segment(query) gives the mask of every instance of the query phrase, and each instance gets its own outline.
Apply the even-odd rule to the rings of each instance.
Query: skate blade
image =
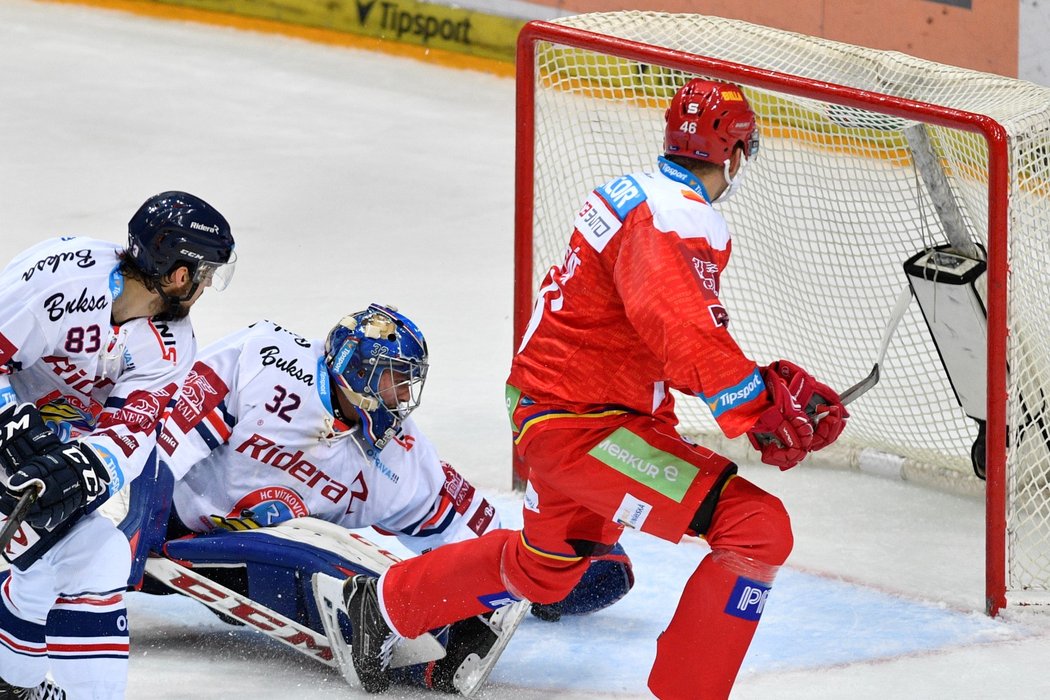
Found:
[[[472,699],[486,681],[514,632],[529,611],[530,603],[526,600],[522,600],[495,611],[489,625],[498,635],[496,641],[484,658],[472,653],[460,664],[453,677],[453,685],[462,696]]]

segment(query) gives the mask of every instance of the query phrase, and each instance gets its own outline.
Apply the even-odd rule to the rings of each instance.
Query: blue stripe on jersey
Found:
[[[12,614],[5,603],[0,600],[0,646],[18,655],[30,657],[43,657],[46,653],[45,646],[45,625],[27,621]],[[4,572],[0,580],[5,579],[9,572]],[[26,649],[31,646],[40,651]]]
[[[127,611],[123,608],[101,612],[55,608],[50,611],[47,622],[49,635],[53,637],[62,637],[70,639],[108,637],[117,641],[126,640],[128,636],[126,615]]]
[[[456,510],[450,506],[449,511],[443,520],[435,526],[420,531],[417,536],[424,536],[422,537],[438,534],[443,532],[452,524],[456,517]]]
[[[219,448],[224,442],[215,435],[209,426],[206,421],[200,421],[193,428],[203,440],[209,449],[213,451]]]
[[[416,531],[415,529],[432,517],[434,513],[428,513],[428,515],[403,530],[402,533],[410,536],[423,537],[442,533],[450,526],[455,519],[456,515],[455,509],[448,503],[443,501],[443,503],[447,503],[448,511],[444,518],[435,526]]]
[[[632,210],[646,200],[647,196],[637,181],[631,175],[623,175],[603,185],[595,191],[616,214],[622,222]]]
[[[233,415],[229,410],[225,400],[222,400],[218,405],[215,410],[220,413],[223,421],[232,432],[233,429],[237,422],[236,416]]]

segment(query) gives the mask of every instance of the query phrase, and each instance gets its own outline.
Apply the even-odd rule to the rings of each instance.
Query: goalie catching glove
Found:
[[[849,416],[837,393],[828,386],[817,381],[805,370],[791,362],[781,360],[761,369],[772,406],[762,414],[747,435],[753,446],[762,453],[762,462],[787,470],[796,465],[810,452],[821,449],[832,443],[841,433]]]
[[[38,496],[24,519],[32,527],[50,530],[77,514],[108,492],[110,474],[91,446],[77,441],[66,444],[59,444],[46,452],[22,462],[8,477],[8,490],[0,498],[0,511],[10,513],[24,489],[35,488]]]

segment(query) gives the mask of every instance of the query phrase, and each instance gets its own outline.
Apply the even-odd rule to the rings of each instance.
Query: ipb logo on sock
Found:
[[[479,602],[493,610],[506,606],[519,601],[521,599],[516,597],[507,591],[497,593],[478,597]]]
[[[725,609],[725,613],[745,620],[757,622],[760,618],[770,590],[770,586],[744,577],[738,577]]]

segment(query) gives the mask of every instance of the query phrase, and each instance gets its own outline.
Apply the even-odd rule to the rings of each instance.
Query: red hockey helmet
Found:
[[[738,144],[743,145],[744,153],[748,158],[754,157],[758,150],[758,131],[754,114],[740,87],[734,84],[694,78],[685,83],[675,94],[665,115],[666,123],[664,145],[665,154],[681,156],[719,164],[726,162]]]

